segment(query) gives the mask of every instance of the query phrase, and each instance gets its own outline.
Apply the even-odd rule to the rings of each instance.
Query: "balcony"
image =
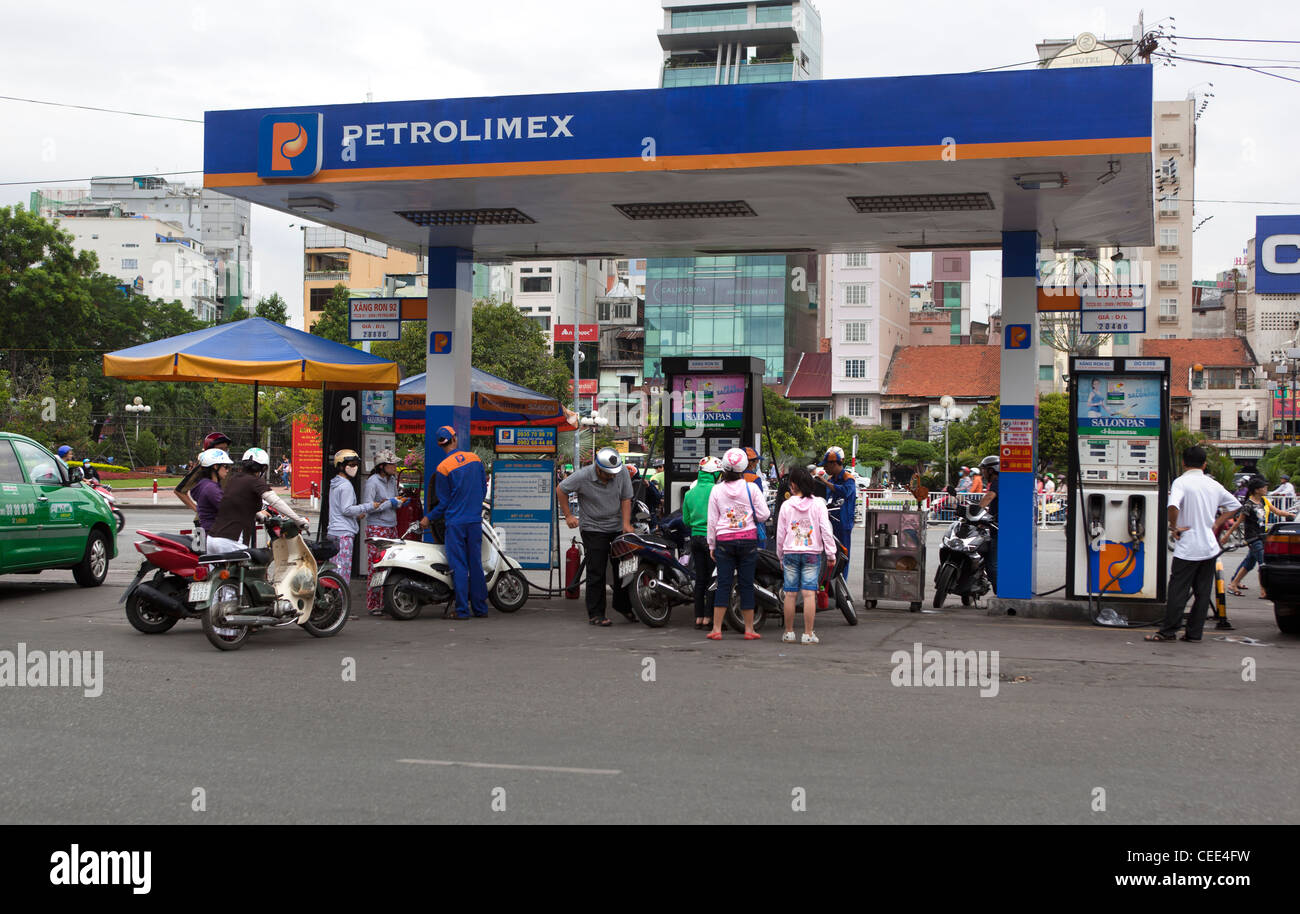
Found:
[[[1159,315],[1159,323],[1177,323],[1179,319],[1177,314],[1167,314],[1163,313]]]
[[[1179,244],[1162,244],[1158,246],[1158,251],[1163,254],[1168,253],[1177,253],[1179,250]]]
[[[1167,288],[1172,289],[1176,289],[1178,286],[1178,280],[1174,279],[1161,279],[1158,283],[1158,287],[1163,289]]]
[[[1164,152],[1179,153],[1181,150],[1181,145],[1175,142],[1173,143],[1163,143],[1159,144],[1159,151],[1163,153]]]
[[[1180,211],[1177,209],[1172,209],[1162,208],[1158,210],[1158,216],[1161,218],[1173,218],[1175,219],[1180,217]]]
[[[350,272],[326,271],[306,271],[304,274],[304,281],[321,281],[344,282],[349,282]]]

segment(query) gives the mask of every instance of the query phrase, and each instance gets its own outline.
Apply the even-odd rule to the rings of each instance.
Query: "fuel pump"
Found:
[[[1097,359],[1072,357],[1069,372],[1069,448],[1071,481],[1067,533],[1067,593],[1073,598],[1160,602],[1165,599],[1167,502],[1168,488],[1173,475],[1169,450],[1169,360],[1165,358],[1127,358]]]

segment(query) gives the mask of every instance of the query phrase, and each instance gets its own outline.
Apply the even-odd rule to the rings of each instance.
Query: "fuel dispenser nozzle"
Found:
[[[1145,510],[1145,499],[1139,496],[1129,496],[1128,531],[1131,542],[1136,543],[1144,540],[1145,526],[1144,518]]]
[[[1104,532],[1104,497],[1099,494],[1088,495],[1089,546],[1095,551],[1100,551],[1100,542]]]

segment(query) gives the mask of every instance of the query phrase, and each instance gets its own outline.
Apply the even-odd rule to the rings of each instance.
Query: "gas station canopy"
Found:
[[[207,112],[205,116],[205,187],[401,246],[453,247],[472,251],[478,261],[595,257],[999,248],[1003,231],[1038,231],[1044,248],[1153,244],[1151,184],[1152,78],[1150,66],[1127,66],[419,101]]]

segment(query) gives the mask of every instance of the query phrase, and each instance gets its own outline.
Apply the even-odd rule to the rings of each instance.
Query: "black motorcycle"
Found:
[[[688,531],[681,520],[680,511],[661,521],[652,522],[649,515],[638,515],[637,532],[618,536],[611,545],[611,553],[618,563],[618,586],[628,590],[632,609],[639,621],[651,627],[661,627],[666,624],[675,605],[694,602],[695,571],[690,552]]]
[[[940,554],[940,562],[935,579],[934,609],[941,608],[949,593],[960,595],[963,606],[970,606],[993,588],[987,572],[987,560],[992,539],[997,533],[997,527],[989,513],[975,505],[969,505],[959,510],[958,516],[943,538]]]

